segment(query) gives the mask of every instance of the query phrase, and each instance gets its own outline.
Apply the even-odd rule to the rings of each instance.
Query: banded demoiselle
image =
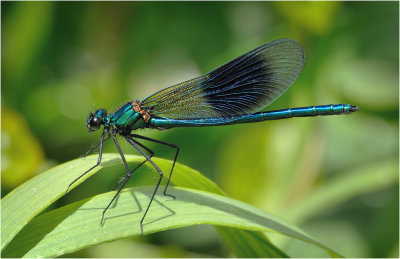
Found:
[[[99,147],[98,162],[70,184],[67,191],[72,184],[96,167],[101,163],[104,142],[112,137],[126,169],[126,174],[117,184],[119,189],[102,213],[101,225],[103,221],[105,213],[135,171],[148,160],[159,174],[159,178],[149,203],[140,222],[141,235],[143,235],[143,221],[150,207],[164,174],[162,170],[151,160],[155,153],[138,140],[145,140],[168,146],[176,150],[172,167],[163,194],[176,199],[173,195],[166,193],[179,151],[179,146],[131,133],[135,130],[143,128],[162,129],[168,129],[178,127],[194,127],[217,126],[273,120],[297,117],[348,114],[359,110],[359,107],[348,104],[343,104],[302,107],[271,111],[259,112],[285,92],[301,72],[304,61],[304,51],[302,46],[294,40],[288,39],[279,39],[260,46],[230,61],[207,74],[164,89],[148,97],[142,101],[137,100],[128,102],[114,113],[109,115],[105,109],[99,109],[89,115],[87,122],[87,126],[90,132],[98,130],[103,124],[103,131],[99,144],[94,147]],[[117,139],[117,135],[122,136],[146,159],[130,171]],[[85,154],[92,152],[93,148]]]

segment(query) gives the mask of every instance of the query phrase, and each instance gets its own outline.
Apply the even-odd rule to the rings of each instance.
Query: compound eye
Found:
[[[98,130],[100,128],[101,122],[100,118],[95,116],[93,117],[89,120],[88,127],[89,129],[95,131],[93,130]]]

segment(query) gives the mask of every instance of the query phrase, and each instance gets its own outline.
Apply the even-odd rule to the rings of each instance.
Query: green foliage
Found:
[[[349,116],[303,118],[242,125],[161,131],[143,130],[136,133],[178,145],[180,149],[178,161],[200,171],[216,183],[196,181],[187,175],[173,179],[176,186],[201,190],[220,195],[225,195],[273,214],[305,230],[319,241],[348,257],[398,257],[399,217],[399,86],[399,3],[394,1],[355,2],[74,2],[19,2],[7,1],[1,3],[2,34],[1,143],[2,197],[19,189],[12,190],[43,171],[78,157],[99,140],[99,134],[86,134],[85,117],[96,108],[105,108],[112,112],[122,104],[135,99],[140,100],[163,88],[198,76],[263,43],[280,38],[293,38],[305,47],[305,65],[297,80],[283,95],[265,110],[336,103],[351,103],[360,107],[360,111]],[[183,228],[146,235],[143,239],[125,239],[94,246],[65,256],[76,257],[100,257],[106,248],[108,256],[129,257],[133,254],[142,257],[208,257],[247,256],[278,257],[287,255],[322,257],[328,256],[324,250],[286,236],[269,234],[267,239],[263,233],[215,226],[216,230],[203,226]],[[15,223],[20,227],[2,233],[2,240],[13,240],[24,224],[29,224],[37,215],[110,190],[124,172],[120,165],[114,169],[108,166],[103,173],[94,175],[66,196],[46,202],[40,190],[24,197],[29,203],[30,213],[17,214]],[[158,173],[143,167],[133,176],[127,188],[154,185]],[[160,157],[172,158],[172,150],[145,142]],[[112,143],[106,143],[104,152],[116,152]],[[124,153],[132,153],[132,148],[120,141]],[[2,218],[10,207],[2,202]],[[36,183],[41,188],[53,188]],[[16,212],[24,209],[15,205]]]
[[[92,197],[34,217],[63,194],[69,183],[90,165],[96,161],[96,156],[92,156],[75,160],[56,167],[30,180],[6,196],[2,201],[4,212],[2,216],[2,253],[3,257],[53,257],[73,252],[86,247],[117,239],[140,235],[139,222],[155,187],[147,187],[124,189],[117,198],[116,203],[107,212],[103,226],[99,225],[99,219],[104,207],[116,193],[110,192]],[[267,213],[241,202],[219,195],[192,189],[170,187],[169,192],[176,196],[176,200],[163,196],[158,196],[154,201],[144,224],[144,230],[145,234],[197,224],[207,224],[256,231],[273,231],[314,244],[325,249],[333,256],[339,256],[315,240],[299,229]],[[284,253],[269,242],[263,234],[224,228],[220,228],[220,232],[238,255],[249,257],[257,256],[286,257]],[[207,189],[220,192],[215,184],[194,170],[177,163],[173,178],[188,185],[197,186],[201,189]],[[118,154],[105,154],[103,160],[103,167],[115,163],[118,158]],[[165,160],[154,159],[162,168],[171,164]],[[138,162],[143,159],[135,156],[128,156],[126,160]],[[184,176],[188,177],[193,183],[185,181]],[[98,169],[89,174],[94,174]]]

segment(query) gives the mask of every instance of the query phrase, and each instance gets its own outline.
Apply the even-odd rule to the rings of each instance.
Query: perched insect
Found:
[[[301,45],[292,39],[279,39],[260,46],[238,57],[203,76],[169,87],[156,93],[141,101],[137,100],[129,102],[112,114],[108,114],[105,109],[100,109],[90,114],[87,120],[88,131],[97,131],[103,124],[103,132],[99,144],[99,154],[97,163],[70,184],[67,191],[72,184],[96,167],[101,163],[104,142],[111,137],[120,154],[126,170],[126,174],[116,185],[120,187],[113,198],[103,212],[101,222],[102,224],[105,213],[130,178],[133,172],[148,160],[159,174],[159,179],[153,193],[150,201],[140,222],[141,234],[143,236],[143,228],[142,224],[157,191],[164,173],[151,159],[155,153],[137,140],[145,140],[168,146],[175,149],[174,160],[163,194],[174,198],[167,190],[178,154],[179,150],[178,146],[132,133],[136,129],[144,128],[167,129],[178,127],[194,127],[217,126],[299,117],[346,114],[357,111],[359,107],[348,104],[343,104],[303,107],[272,111],[258,112],[284,93],[297,77],[302,69],[304,61],[304,51]],[[144,161],[131,170],[129,168],[116,136],[121,136],[145,157]]]

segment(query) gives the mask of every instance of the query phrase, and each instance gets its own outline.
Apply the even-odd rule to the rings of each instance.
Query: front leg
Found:
[[[93,146],[83,155],[82,156],[82,157],[86,157],[88,155],[94,150],[105,142],[110,138],[110,134],[108,134],[106,138],[105,136],[104,140],[101,139],[99,143]]]
[[[105,136],[108,132],[108,130],[106,129],[104,129],[101,139],[99,144],[98,144],[100,148],[99,150],[99,154],[97,163],[81,175],[70,183],[68,186],[66,191],[64,195],[67,194],[68,191],[73,184],[85,175],[95,168],[100,165],[102,159],[103,147],[104,142],[108,139],[109,139],[109,134],[107,138],[105,138]]]

